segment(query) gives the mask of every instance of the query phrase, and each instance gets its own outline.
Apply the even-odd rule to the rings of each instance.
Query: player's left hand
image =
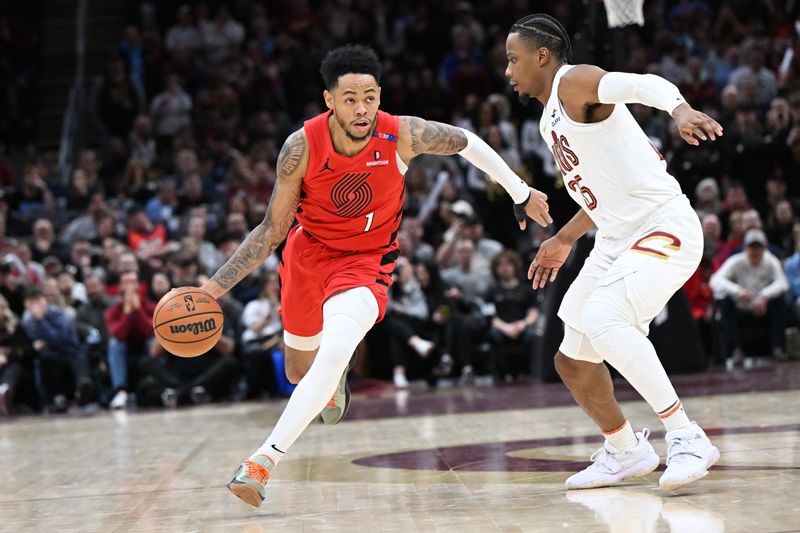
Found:
[[[555,280],[559,270],[569,255],[572,245],[557,234],[542,243],[536,255],[529,268],[527,279],[532,280],[532,288],[535,290],[544,287],[548,281],[552,282]]]
[[[549,214],[549,207],[547,203],[547,195],[544,193],[533,188],[530,188],[530,194],[526,204],[515,204],[514,208],[515,216],[519,224],[521,230],[526,230],[526,222],[525,215],[526,215],[542,226],[545,227],[553,222]]]
[[[672,115],[681,136],[688,144],[698,146],[700,141],[715,140],[723,135],[723,128],[719,123],[706,114],[694,109],[687,103],[683,103],[674,110]]]

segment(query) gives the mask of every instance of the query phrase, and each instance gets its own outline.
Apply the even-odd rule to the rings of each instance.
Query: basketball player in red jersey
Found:
[[[405,191],[403,174],[409,161],[419,154],[461,155],[499,182],[513,198],[515,215],[523,229],[526,214],[543,226],[551,223],[545,194],[528,187],[485,142],[467,130],[414,117],[396,117],[378,110],[380,99],[380,64],[374,51],[362,46],[347,46],[329,52],[320,67],[327,89],[323,95],[329,111],[306,122],[303,128],[288,137],[278,157],[278,180],[263,221],[253,230],[226,264],[202,287],[218,298],[261,264],[286,238],[280,268],[287,378],[298,385],[270,436],[239,468],[228,488],[248,504],[258,507],[264,501],[266,481],[287,450],[319,412],[328,425],[341,421],[348,408],[347,366],[354,351],[369,329],[384,316],[393,268],[399,254],[396,238],[401,219]]]

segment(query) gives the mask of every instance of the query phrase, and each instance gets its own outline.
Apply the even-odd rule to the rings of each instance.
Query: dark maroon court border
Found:
[[[354,382],[353,392],[357,393],[350,407],[347,418],[343,422],[381,418],[408,416],[442,415],[472,412],[484,412],[575,405],[569,391],[560,383],[547,383],[535,382],[523,385],[484,387],[469,387],[446,390],[410,391],[403,401],[399,403],[393,386],[380,382]],[[786,362],[749,369],[738,369],[734,371],[715,370],[701,373],[669,376],[675,388],[682,398],[722,394],[800,390],[800,362]],[[616,398],[621,401],[641,400],[640,395],[623,380],[615,379]]]
[[[580,470],[588,466],[589,462],[575,461],[551,460],[538,458],[534,459],[510,456],[509,453],[520,450],[584,443],[602,443],[602,436],[596,434],[590,436],[567,437],[501,442],[494,442],[417,450],[372,456],[353,460],[353,464],[370,467],[415,470],[467,472],[568,472]],[[800,432],[800,423],[789,425],[759,426],[705,429],[706,434],[710,436],[788,432]],[[785,467],[750,465],[716,465],[713,470],[734,471],[787,471],[800,470],[800,467]],[[664,436],[664,432],[653,432],[650,438],[660,438]],[[664,465],[660,465],[659,470],[663,470]]]

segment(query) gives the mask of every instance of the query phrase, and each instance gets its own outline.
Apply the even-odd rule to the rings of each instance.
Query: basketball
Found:
[[[153,327],[156,338],[161,346],[169,352],[180,357],[195,357],[205,353],[215,346],[222,333],[224,321],[222,311],[217,301],[205,291],[196,287],[180,287],[165,294],[157,305],[153,317]]]

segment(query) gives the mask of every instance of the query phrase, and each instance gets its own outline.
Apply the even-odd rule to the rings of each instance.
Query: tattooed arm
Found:
[[[278,157],[277,166],[277,181],[264,218],[260,224],[253,229],[229,259],[202,288],[206,290],[216,298],[224,294],[264,262],[285,238],[294,220],[298,204],[303,177],[306,171],[309,155],[307,140],[302,129],[290,135],[285,142]]]
[[[460,155],[492,178],[506,190],[515,203],[515,214],[521,229],[525,229],[525,215],[529,216],[542,226],[546,226],[553,221],[550,216],[545,194],[530,187],[514,173],[503,160],[488,144],[475,134],[462,128],[409,116],[400,117],[400,137],[398,141],[398,153],[406,163],[419,154]]]

